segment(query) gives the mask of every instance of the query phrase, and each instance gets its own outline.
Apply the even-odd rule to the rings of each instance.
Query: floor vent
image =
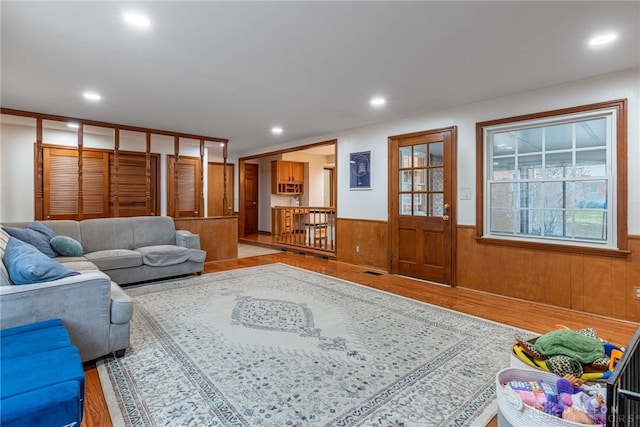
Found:
[[[371,271],[367,270],[369,271],[364,271],[365,274],[368,274],[376,276],[381,276],[382,274],[383,273],[372,271]]]

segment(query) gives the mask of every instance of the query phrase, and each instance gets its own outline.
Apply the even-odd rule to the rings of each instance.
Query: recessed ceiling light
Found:
[[[611,43],[616,40],[618,36],[617,35],[616,33],[608,33],[604,34],[601,34],[590,39],[588,43],[590,47],[597,47],[605,45]]]
[[[100,101],[101,99],[101,95],[97,94],[99,93],[93,92],[88,91],[83,93],[83,97],[88,100],[93,101]]]
[[[132,26],[139,28],[146,28],[150,27],[150,20],[146,16],[132,12],[128,12],[124,14],[124,18],[125,22],[126,22]]]
[[[382,97],[378,96],[376,97],[371,98],[370,103],[371,106],[378,107],[384,106],[386,103],[386,99]]]
[[[69,128],[75,129],[79,129],[79,124],[75,123],[68,123],[67,126]]]
[[[272,133],[278,135],[283,133],[283,128],[278,126],[273,126],[271,130]]]

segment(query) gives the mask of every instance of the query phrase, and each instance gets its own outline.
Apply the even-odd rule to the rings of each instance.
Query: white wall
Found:
[[[457,192],[459,197],[462,189],[470,189],[471,200],[457,200],[458,225],[475,225],[475,177],[476,145],[475,126],[477,122],[624,98],[628,98],[628,222],[630,234],[640,234],[640,142],[640,68],[616,73],[466,105],[437,112],[333,134],[328,134],[263,149],[264,152],[304,145],[331,139],[338,139],[336,167],[338,182],[337,198],[338,217],[362,219],[387,220],[387,187],[388,137],[396,135],[457,125],[458,144],[457,149]],[[372,191],[349,191],[349,153],[360,151],[371,151]],[[245,153],[250,156],[259,152]]]

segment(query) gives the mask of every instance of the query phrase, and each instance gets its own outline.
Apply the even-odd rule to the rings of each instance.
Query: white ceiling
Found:
[[[41,2],[1,1],[1,107],[230,139],[229,150],[236,153],[364,126],[478,101],[640,66],[640,2],[587,1],[443,2],[166,2]],[[612,30],[620,34],[616,44],[606,49],[589,49],[586,42],[591,35]],[[147,14],[153,23],[147,31],[131,28],[123,22],[122,15],[127,9]],[[80,96],[86,89],[98,90],[104,98],[99,103],[89,103]],[[386,95],[388,102],[383,109],[373,109],[367,102],[374,95]],[[285,128],[282,136],[271,135],[270,128],[276,124]]]

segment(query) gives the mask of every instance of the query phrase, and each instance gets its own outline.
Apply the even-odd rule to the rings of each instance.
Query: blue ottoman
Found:
[[[71,346],[70,338],[66,329],[60,319],[51,320],[0,330],[0,360],[8,359],[29,354]]]
[[[70,344],[66,330],[60,321],[49,321],[7,329],[0,331],[1,344],[0,397],[0,426],[79,426],[83,416],[85,385],[84,371],[78,349]]]

